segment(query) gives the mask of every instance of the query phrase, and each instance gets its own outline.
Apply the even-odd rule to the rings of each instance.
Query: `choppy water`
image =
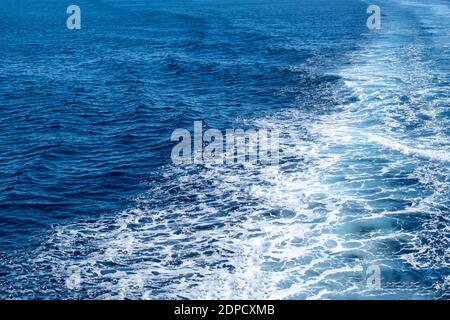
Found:
[[[450,218],[450,122],[449,98],[450,92],[450,5],[449,1],[390,0],[378,1],[383,13],[381,31],[366,29],[367,3],[359,1],[164,1],[77,1],[82,9],[82,31],[65,30],[65,6],[57,1],[1,1],[0,11],[0,174],[0,298],[145,298],[378,299],[383,298],[448,299],[450,292],[449,255]],[[192,128],[194,119],[214,128],[270,128],[282,132],[280,166],[172,166],[170,135],[175,128]],[[381,270],[381,288],[368,287],[366,270],[373,265]],[[73,287],[67,281],[75,272],[81,285]]]

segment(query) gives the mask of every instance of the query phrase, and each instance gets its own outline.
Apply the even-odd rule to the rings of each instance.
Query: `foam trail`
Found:
[[[436,150],[430,149],[425,149],[413,148],[395,141],[390,140],[383,137],[377,136],[378,135],[369,134],[368,139],[384,146],[401,152],[406,155],[410,155],[422,157],[427,159],[440,161],[445,162],[450,162],[450,153],[443,151]]]

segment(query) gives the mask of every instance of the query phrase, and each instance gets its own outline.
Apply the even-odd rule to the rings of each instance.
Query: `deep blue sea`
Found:
[[[440,0],[376,0],[382,11],[381,30],[369,30],[366,25],[368,1],[355,0],[211,0],[193,1],[0,0],[0,299],[450,299],[450,1]],[[193,129],[194,120],[202,120],[204,128],[262,128],[282,132],[279,166],[173,165],[171,134],[177,128]],[[81,30],[66,29],[67,8],[72,2],[81,8]],[[371,270],[379,270],[380,286],[368,285]]]

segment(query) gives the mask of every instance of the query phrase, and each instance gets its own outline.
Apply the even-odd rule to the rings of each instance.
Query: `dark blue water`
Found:
[[[0,298],[134,298],[390,298],[440,299],[449,297],[450,125],[449,1],[382,0],[383,26],[378,32],[366,29],[367,3],[358,0],[251,1],[76,1],[82,12],[82,30],[67,30],[65,1],[1,0],[0,16]],[[285,132],[279,167],[240,168],[200,166],[174,166],[171,162],[171,134],[177,127],[192,130],[194,120],[202,120],[206,128],[269,128]],[[367,287],[366,271],[371,265],[381,269],[381,288]],[[75,271],[79,283],[74,288],[67,281]]]

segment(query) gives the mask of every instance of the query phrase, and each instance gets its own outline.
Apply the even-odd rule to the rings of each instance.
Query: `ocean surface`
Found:
[[[438,0],[376,0],[382,11],[381,30],[369,30],[366,25],[368,2],[357,0],[101,1],[73,0],[81,9],[82,30],[66,29],[68,1],[0,0],[0,299],[248,299],[450,299],[450,1]],[[171,134],[177,127],[192,130],[194,120],[202,120],[205,128],[252,128],[277,130],[282,133],[279,166],[174,165],[171,161]],[[379,287],[368,282],[373,270],[379,270]]]

